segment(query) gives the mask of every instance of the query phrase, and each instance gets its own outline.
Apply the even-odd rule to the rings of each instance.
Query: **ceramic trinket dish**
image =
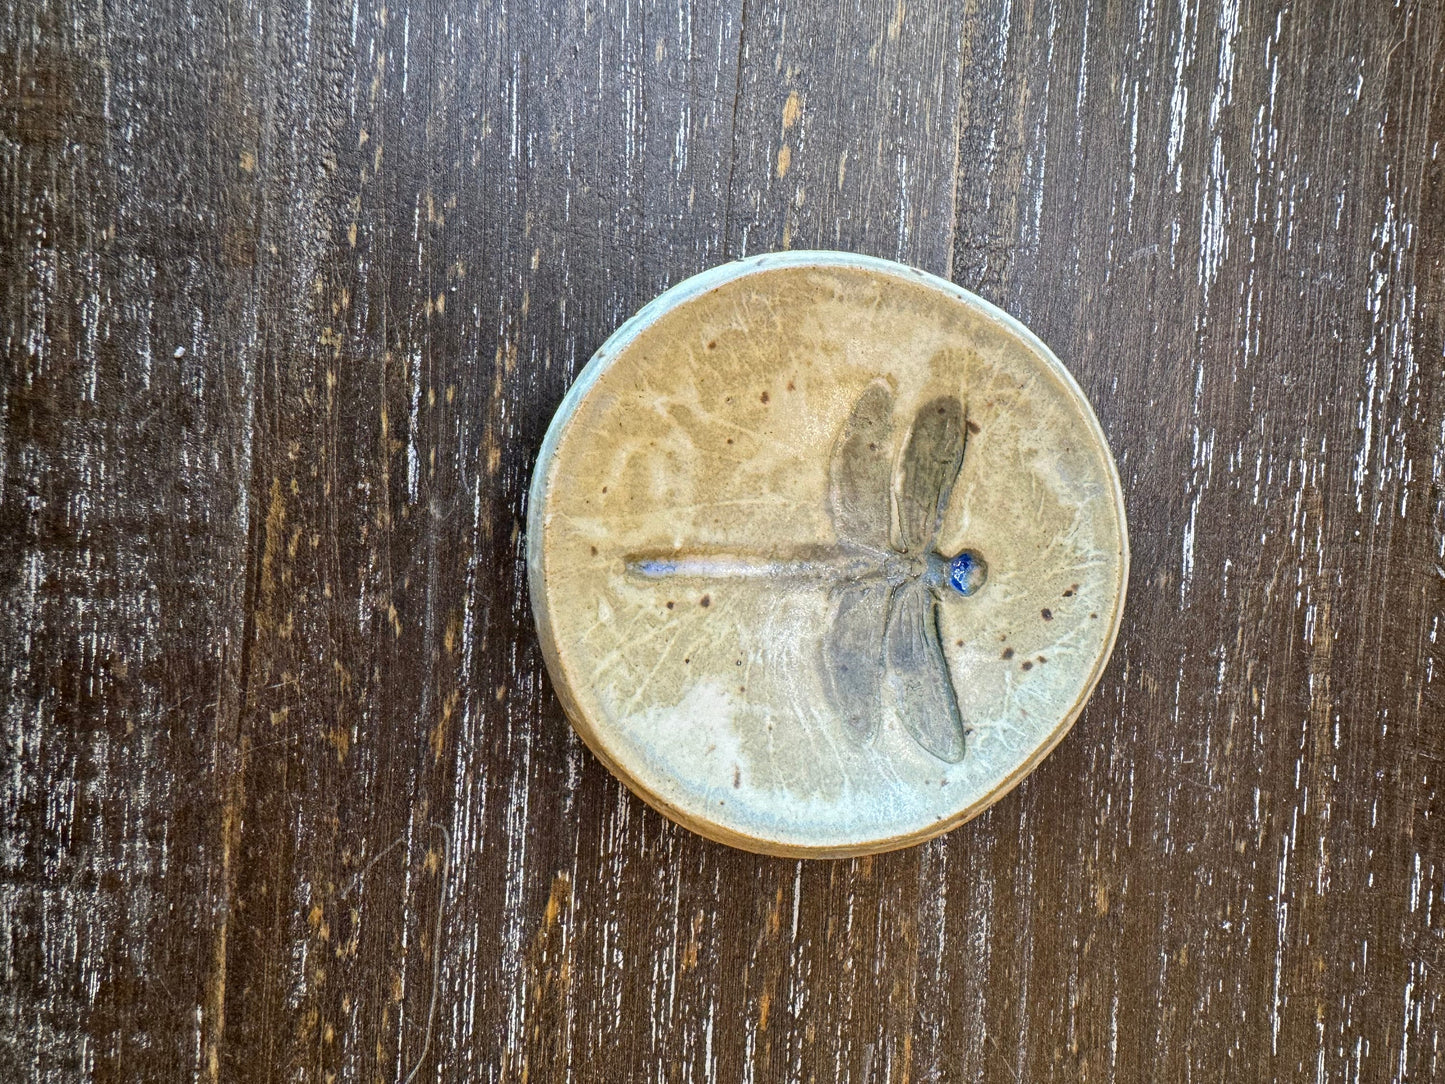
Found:
[[[1055,356],[1016,320],[947,281],[890,262],[837,252],[790,252],[724,264],[668,290],[619,329],[594,356],[557,411],[540,454],[529,497],[527,549],[530,588],[545,658],[559,696],[580,737],[633,791],[671,818],[703,835],[757,852],[822,857],[881,851],[925,840],[978,813],[1018,783],[1066,733],[1099,678],[1119,629],[1129,562],[1121,484],[1102,431],[1081,391]]]

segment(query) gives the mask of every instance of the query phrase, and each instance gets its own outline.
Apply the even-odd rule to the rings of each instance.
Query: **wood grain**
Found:
[[[0,16],[0,311],[6,360],[1,411],[0,1075],[9,1080],[989,1080],[1429,1080],[1441,1075],[1445,950],[1441,617],[1445,604],[1445,11],[1431,2],[1304,4],[1211,0],[967,0],[959,5],[605,2],[276,4],[171,0],[135,9],[72,0],[26,0]],[[1135,575],[1115,661],[1069,739],[1015,793],[978,819],[926,847],[854,862],[796,863],[732,852],[677,829],[627,795],[572,735],[549,689],[531,627],[518,536],[531,461],[562,392],[610,330],[666,286],[725,259],[783,247],[851,248],[944,273],[1026,320],[1078,376],[1116,450],[1129,504]]]
[[[246,573],[257,311],[249,290],[255,267],[255,184],[241,157],[255,116],[244,74],[245,51],[227,46],[223,26],[196,37],[168,36],[163,79],[146,53],[147,30],[138,12],[29,8],[3,15],[3,153],[4,369],[0,543],[0,671],[4,686],[0,786],[0,1075],[9,1080],[183,1077],[194,1068],[198,1037],[220,1005],[206,985],[225,920],[225,862],[219,846],[227,775],[235,761],[236,682],[246,650]]]

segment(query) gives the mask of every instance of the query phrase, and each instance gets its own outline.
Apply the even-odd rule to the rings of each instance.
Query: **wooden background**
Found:
[[[1428,0],[698,0],[354,1],[22,0],[0,12],[0,335],[6,360],[0,414],[0,1078],[9,1081],[1122,1081],[1427,1081],[1445,1078],[1445,681],[1445,10]],[[670,284],[726,259],[790,246],[856,249],[945,274],[1024,319],[1067,362],[1096,407],[1125,479],[1135,558],[1129,608],[1111,668],[1070,737],[1012,796],[941,841],[866,861],[797,863],[732,852],[673,827],[627,794],[574,739],[551,692],[535,642],[518,544],[530,467],[551,412],[586,358],[625,317]]]

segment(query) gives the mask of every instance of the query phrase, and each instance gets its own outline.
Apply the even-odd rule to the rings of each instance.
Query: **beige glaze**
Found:
[[[837,253],[788,253],[728,264],[683,283],[644,309],[600,349],[557,413],[540,456],[530,499],[527,547],[530,584],[543,650],[558,693],[580,736],[643,799],[694,831],[736,846],[776,854],[838,857],[921,842],[975,815],[1014,786],[1064,735],[1097,681],[1117,633],[1127,580],[1128,544],[1120,485],[1102,431],[1078,388],[1054,356],[1016,321],[949,283],[895,264]],[[975,595],[944,600],[939,621],[949,674],[968,731],[963,759],[949,764],[919,747],[889,708],[866,741],[850,736],[822,688],[823,637],[833,612],[827,585],[746,577],[644,579],[627,572],[637,554],[750,554],[779,558],[836,543],[829,502],[829,461],[860,394],[881,379],[893,395],[895,460],[918,407],[936,395],[953,395],[965,405],[971,435],[936,541],[945,556],[970,547],[988,561],[988,583]]]

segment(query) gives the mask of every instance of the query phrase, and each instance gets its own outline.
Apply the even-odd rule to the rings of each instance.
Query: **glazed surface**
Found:
[[[696,830],[745,846],[785,852],[869,850],[921,839],[980,809],[1006,789],[1062,735],[1094,683],[1116,627],[1128,549],[1114,467],[1092,415],[1061,366],[1016,324],[916,274],[886,265],[810,265],[802,254],[684,288],[685,301],[626,328],[606,346],[558,415],[534,488],[532,578],[549,666],[579,733],[638,792]],[[886,676],[877,717],[851,727],[830,671],[829,632],[839,619],[840,593],[869,571],[837,520],[836,465],[850,418],[870,393],[884,402],[876,488],[897,546],[906,439],[924,407],[956,399],[966,415],[967,451],[939,515],[934,547],[945,557],[971,550],[987,561],[987,582],[976,594],[936,591],[938,638],[965,732],[961,757],[914,739],[925,700]],[[863,649],[858,665],[882,665]],[[642,560],[661,571],[639,576]]]

